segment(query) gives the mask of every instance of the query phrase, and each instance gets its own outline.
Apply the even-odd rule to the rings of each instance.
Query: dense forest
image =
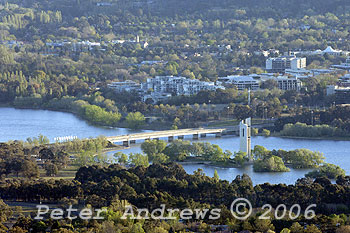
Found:
[[[61,10],[65,15],[76,16],[80,16],[86,14],[92,14],[98,8],[91,8],[92,6],[96,6],[96,3],[110,3],[108,10],[123,9],[137,10],[141,9],[147,12],[171,16],[174,14],[180,15],[203,12],[215,12],[216,8],[221,8],[221,11],[228,12],[233,9],[242,8],[248,10],[250,14],[259,11],[257,12],[271,13],[273,18],[277,18],[278,16],[301,17],[305,15],[332,13],[336,13],[339,14],[347,12],[348,2],[344,0],[338,0],[331,2],[324,0],[307,0],[309,1],[293,0],[289,1],[285,0],[280,1],[270,0],[261,0],[263,1],[253,0],[242,1],[236,0],[216,0],[212,1],[200,0],[193,0],[189,1],[181,0],[177,1],[173,0],[138,1],[134,0],[130,1],[120,0],[108,0],[104,1],[96,0],[83,1],[79,0],[71,1],[66,0],[52,1],[29,1],[18,1],[12,0],[11,3],[21,4],[27,7],[32,7],[36,6],[40,9]],[[74,5],[77,9],[75,11],[71,9]],[[260,8],[266,8],[263,10]]]
[[[118,229],[122,232],[133,232],[133,225],[138,224],[147,232],[182,232],[186,230],[195,231],[202,228],[199,232],[208,232],[208,224],[212,223],[210,219],[206,219],[201,223],[196,224],[187,222],[161,222],[126,220],[119,219],[125,208],[125,204],[129,203],[139,208],[146,207],[153,209],[164,203],[169,207],[184,208],[221,208],[221,218],[215,221],[216,225],[228,225],[230,230],[235,231],[247,230],[267,232],[273,230],[280,232],[286,228],[296,232],[342,232],[347,229],[344,225],[348,224],[349,188],[349,177],[338,178],[336,184],[332,184],[327,178],[318,178],[314,182],[307,179],[298,180],[295,185],[274,185],[266,184],[253,186],[249,176],[243,175],[230,182],[207,177],[200,169],[193,175],[188,175],[181,166],[175,164],[153,165],[147,168],[141,167],[126,170],[115,164],[105,169],[97,166],[80,168],[74,181],[39,181],[18,181],[12,180],[2,181],[0,185],[2,199],[33,201],[39,198],[43,201],[58,201],[66,198],[66,203],[82,203],[89,204],[95,207],[108,207],[107,215],[108,221],[90,223],[90,224],[75,220],[70,224],[66,221],[61,221],[61,225],[48,221],[36,221],[21,217],[14,226],[27,230],[41,225],[42,229],[69,229],[74,232],[73,228],[77,230],[83,228],[88,227],[97,232],[104,232],[103,228],[108,224],[111,229]],[[229,211],[230,204],[236,197],[246,197],[253,203],[254,208],[260,208],[266,203],[270,203],[275,209],[281,202],[290,207],[297,202],[304,208],[311,204],[317,204],[316,210],[316,217],[311,220],[300,217],[296,219],[276,219],[262,220],[257,217],[263,212],[259,212],[243,222],[233,218]],[[164,228],[163,231],[158,231],[153,228]]]

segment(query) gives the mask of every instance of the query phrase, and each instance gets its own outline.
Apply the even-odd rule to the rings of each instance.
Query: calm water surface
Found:
[[[52,141],[54,137],[65,136],[77,136],[81,138],[95,137],[100,135],[111,136],[127,134],[141,131],[134,131],[126,129],[98,127],[93,126],[78,118],[72,114],[52,111],[40,110],[34,110],[7,108],[0,108],[0,142],[4,142],[10,140],[24,140],[29,137],[38,136],[40,133],[46,136]],[[314,140],[289,139],[269,137],[252,137],[252,146],[257,145],[261,145],[271,150],[280,148],[286,150],[290,150],[300,148],[305,148],[324,153],[327,162],[341,166],[350,176],[350,141]],[[199,168],[203,169],[208,176],[213,176],[215,168],[221,179],[232,180],[238,175],[245,173],[249,175],[255,184],[259,184],[267,182],[272,183],[280,183],[293,184],[298,178],[302,178],[310,170],[291,170],[291,172],[281,173],[254,173],[251,166],[240,168],[223,168],[201,165],[184,165],[184,169],[189,173],[192,173]],[[208,137],[200,141],[206,141],[218,145],[225,150],[235,151],[239,150],[239,137],[224,137],[219,139],[214,137]],[[123,152],[127,153],[141,151],[138,144]],[[191,139],[190,136],[184,139]],[[108,154],[112,155],[113,151]]]
[[[47,136],[52,143],[55,137],[74,136],[81,138],[96,137],[101,135],[110,136],[122,135],[141,131],[135,131],[126,129],[118,128],[98,127],[90,125],[72,114],[68,113],[52,111],[42,110],[16,109],[12,108],[4,108],[0,107],[0,142],[5,142],[9,140],[25,140],[29,137],[36,137],[40,134]]]
[[[350,141],[317,140],[311,140],[293,139],[270,137],[252,137],[252,148],[255,145],[261,145],[270,150],[277,149],[291,150],[301,148],[306,148],[315,151],[319,151],[323,153],[326,158],[326,162],[338,165],[344,169],[349,176],[350,174]],[[293,169],[289,172],[281,173],[257,173],[253,172],[252,166],[247,166],[243,168],[223,168],[196,164],[188,165],[182,165],[188,173],[192,173],[199,168],[203,169],[205,174],[212,177],[217,169],[220,179],[231,181],[238,175],[247,174],[252,178],[254,184],[261,184],[267,182],[275,184],[279,183],[294,184],[297,179],[304,177],[304,175],[312,170],[309,169]],[[208,137],[199,141],[206,141],[220,146],[223,150],[238,151],[239,149],[239,138],[227,136],[219,139],[214,137]],[[124,153],[137,152],[141,152],[141,148],[137,145],[123,151]],[[190,140],[191,136],[186,138]],[[113,154],[113,151],[108,154]]]

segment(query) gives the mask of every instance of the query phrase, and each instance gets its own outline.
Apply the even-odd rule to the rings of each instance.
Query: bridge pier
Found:
[[[216,133],[216,138],[221,138],[222,137],[222,133],[220,132],[221,133]]]
[[[168,142],[173,142],[174,140],[174,136],[169,136],[168,138]]]
[[[123,146],[127,147],[131,146],[129,144],[129,141],[123,141]]]
[[[204,134],[201,134],[201,138],[206,138],[207,134],[206,133],[202,133]]]
[[[193,140],[198,140],[199,138],[199,134],[193,134]]]
[[[182,136],[178,136],[179,141],[180,140],[183,140],[184,138],[183,134]]]

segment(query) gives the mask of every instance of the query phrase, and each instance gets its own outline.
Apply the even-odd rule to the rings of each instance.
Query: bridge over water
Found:
[[[210,129],[198,128],[196,129],[188,129],[172,130],[160,131],[140,133],[132,134],[128,135],[124,135],[109,137],[107,137],[107,140],[113,143],[122,142],[123,142],[123,146],[129,146],[130,142],[131,144],[136,143],[137,140],[143,140],[154,139],[165,138],[167,137],[169,142],[173,141],[177,136],[179,140],[180,139],[184,139],[184,136],[192,135],[194,140],[200,139],[198,138],[201,137],[206,137],[207,134],[213,134],[217,137],[221,137],[223,132],[226,130],[224,128]]]
[[[147,140],[163,138],[168,138],[169,142],[173,141],[176,137],[179,139],[184,139],[184,136],[192,135],[193,139],[197,140],[201,137],[205,137],[209,134],[214,135],[217,137],[221,137],[224,134],[239,134],[239,126],[237,125],[233,126],[218,128],[197,128],[187,129],[173,130],[159,131],[140,133],[133,134],[127,135],[121,135],[117,136],[107,137],[107,140],[113,143],[123,142],[123,146],[128,146],[131,144],[135,144],[137,140]],[[255,128],[260,128],[269,127],[273,126],[273,123],[267,123],[263,124],[258,124],[251,126]]]

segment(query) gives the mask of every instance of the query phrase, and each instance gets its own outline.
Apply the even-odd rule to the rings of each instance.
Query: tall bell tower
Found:
[[[251,118],[247,118],[247,119],[241,121],[239,127],[240,125],[240,151],[246,153],[250,161],[252,160],[251,155]]]

